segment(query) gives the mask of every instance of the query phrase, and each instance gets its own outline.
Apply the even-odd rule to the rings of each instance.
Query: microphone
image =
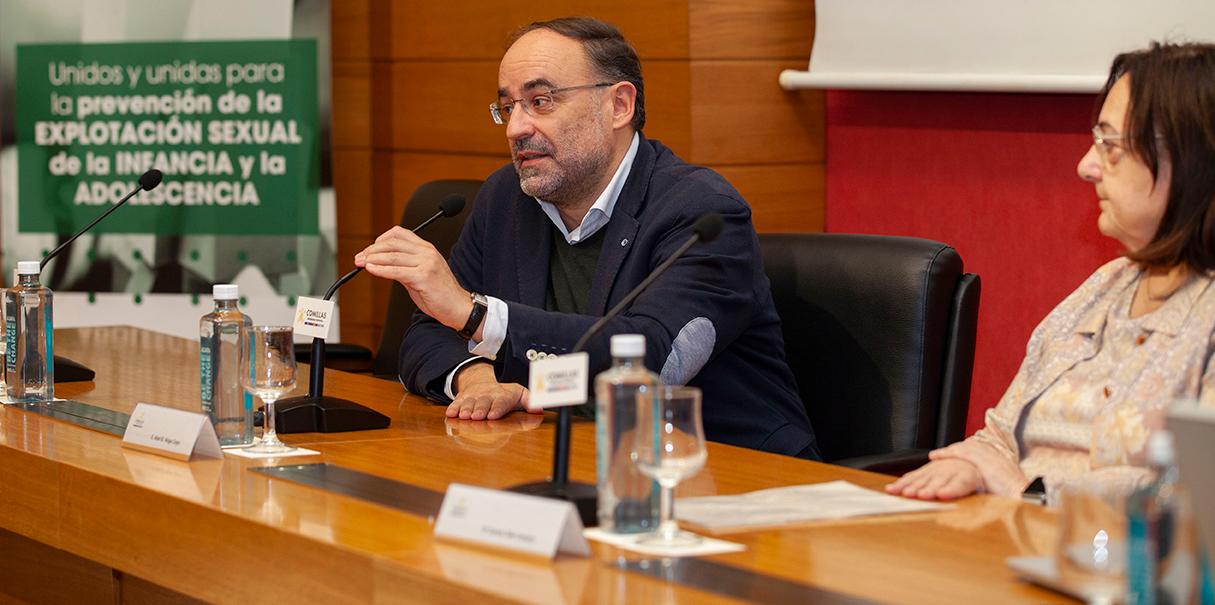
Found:
[[[309,395],[280,400],[275,407],[275,424],[277,433],[338,432],[386,428],[391,421],[388,417],[367,407],[348,400],[324,396],[325,339],[314,338],[311,346]],[[415,235],[440,218],[456,216],[462,211],[466,203],[465,197],[453,194],[440,203],[437,212],[411,230]],[[363,271],[363,267],[357,267],[335,281],[326,292],[323,299],[329,301],[339,288]]]
[[[44,268],[46,264],[66,247],[137,194],[142,191],[149,191],[155,188],[162,182],[163,176],[162,172],[153,168],[140,175],[138,186],[126,195],[118,202],[95,219],[82,229],[73,235],[54,249],[40,261],[40,269]]]
[[[510,491],[570,501],[575,505],[585,526],[597,525],[597,491],[595,485],[568,481],[571,420],[570,405],[559,407],[554,444],[552,481],[541,481],[509,487]],[[606,324],[621,313],[650,285],[667,270],[696,243],[713,241],[719,236],[724,226],[724,221],[719,213],[709,212],[700,216],[693,225],[693,234],[669,257],[656,268],[603,316],[588,328],[575,344],[570,353],[580,352],[591,338],[603,329]]]
[[[127,194],[118,202],[84,227],[55,248],[40,261],[39,270],[43,269],[47,263],[78,238],[141,191],[150,191],[156,187],[162,182],[163,176],[162,172],[153,168],[143,173],[139,178],[139,185]],[[92,381],[95,377],[95,371],[75,361],[55,355],[53,361],[54,366],[53,370],[56,383],[67,382]]]
[[[438,211],[412,230],[415,234],[421,231],[439,218],[457,216],[464,208],[466,201],[464,197],[454,194],[449,196],[440,203]],[[332,284],[322,299],[328,301],[341,286],[363,271],[363,267],[357,267],[344,275]]]

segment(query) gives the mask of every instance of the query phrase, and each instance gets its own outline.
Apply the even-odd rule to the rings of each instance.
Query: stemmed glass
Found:
[[[269,326],[261,325],[243,329],[243,351],[240,372],[244,389],[264,402],[264,432],[261,440],[242,449],[247,452],[268,454],[288,452],[297,449],[278,440],[275,429],[274,401],[293,390],[296,384],[296,363],[294,355],[293,330],[292,326]]]
[[[636,543],[667,548],[693,545],[701,540],[700,536],[679,530],[673,511],[674,489],[680,481],[701,471],[707,458],[701,411],[701,390],[693,387],[660,386],[651,393],[637,393],[637,422],[630,445],[630,457],[641,473],[657,482],[661,488],[660,511],[661,521],[657,531],[640,537]]]

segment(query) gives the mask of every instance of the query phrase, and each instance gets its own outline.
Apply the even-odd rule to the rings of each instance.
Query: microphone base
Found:
[[[380,429],[389,427],[390,418],[367,407],[348,400],[325,396],[314,397],[302,396],[279,400],[275,404],[275,432],[286,434],[316,432],[328,433]]]
[[[568,482],[563,485],[548,481],[542,481],[513,486],[506,489],[511,492],[568,501],[573,503],[582,521],[584,527],[593,527],[598,525],[597,508],[597,489],[595,485],[576,482]]]
[[[95,371],[75,361],[55,355],[53,361],[54,383],[79,382],[84,382],[93,381],[96,375]]]

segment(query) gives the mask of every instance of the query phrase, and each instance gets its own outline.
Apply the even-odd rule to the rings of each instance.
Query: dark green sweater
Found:
[[[598,261],[607,230],[606,225],[584,240],[572,245],[567,242],[557,227],[552,225],[553,239],[550,261],[550,279],[546,299],[546,310],[586,315],[589,296]]]

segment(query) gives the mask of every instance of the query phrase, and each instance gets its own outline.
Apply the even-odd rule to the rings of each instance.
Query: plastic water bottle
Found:
[[[614,335],[610,340],[614,366],[596,376],[595,382],[596,404],[596,444],[599,528],[616,533],[635,533],[651,531],[657,527],[659,514],[659,488],[657,483],[641,474],[630,458],[630,440],[636,424],[637,397],[652,396],[660,378],[644,367],[645,339],[641,334]]]
[[[214,310],[200,319],[200,378],[202,411],[209,416],[222,446],[253,443],[253,411],[252,396],[245,392],[240,379],[241,329],[251,327],[252,320],[238,309],[238,286],[233,284],[218,284],[213,286]]]
[[[9,288],[2,288],[0,291],[0,402],[9,402],[7,391],[7,332],[7,315],[5,312],[7,305],[7,298],[9,295]]]
[[[6,393],[9,401],[25,403],[54,400],[53,351],[53,292],[39,283],[40,265],[39,261],[22,261],[17,263],[17,284],[4,292],[5,350],[5,371]]]
[[[1128,534],[1127,589],[1126,601],[1129,605],[1156,604],[1182,605],[1197,602],[1200,593],[1199,552],[1192,503],[1177,470],[1172,434],[1167,431],[1157,431],[1150,436],[1148,444],[1148,463],[1156,473],[1154,481],[1130,494],[1127,501]]]

